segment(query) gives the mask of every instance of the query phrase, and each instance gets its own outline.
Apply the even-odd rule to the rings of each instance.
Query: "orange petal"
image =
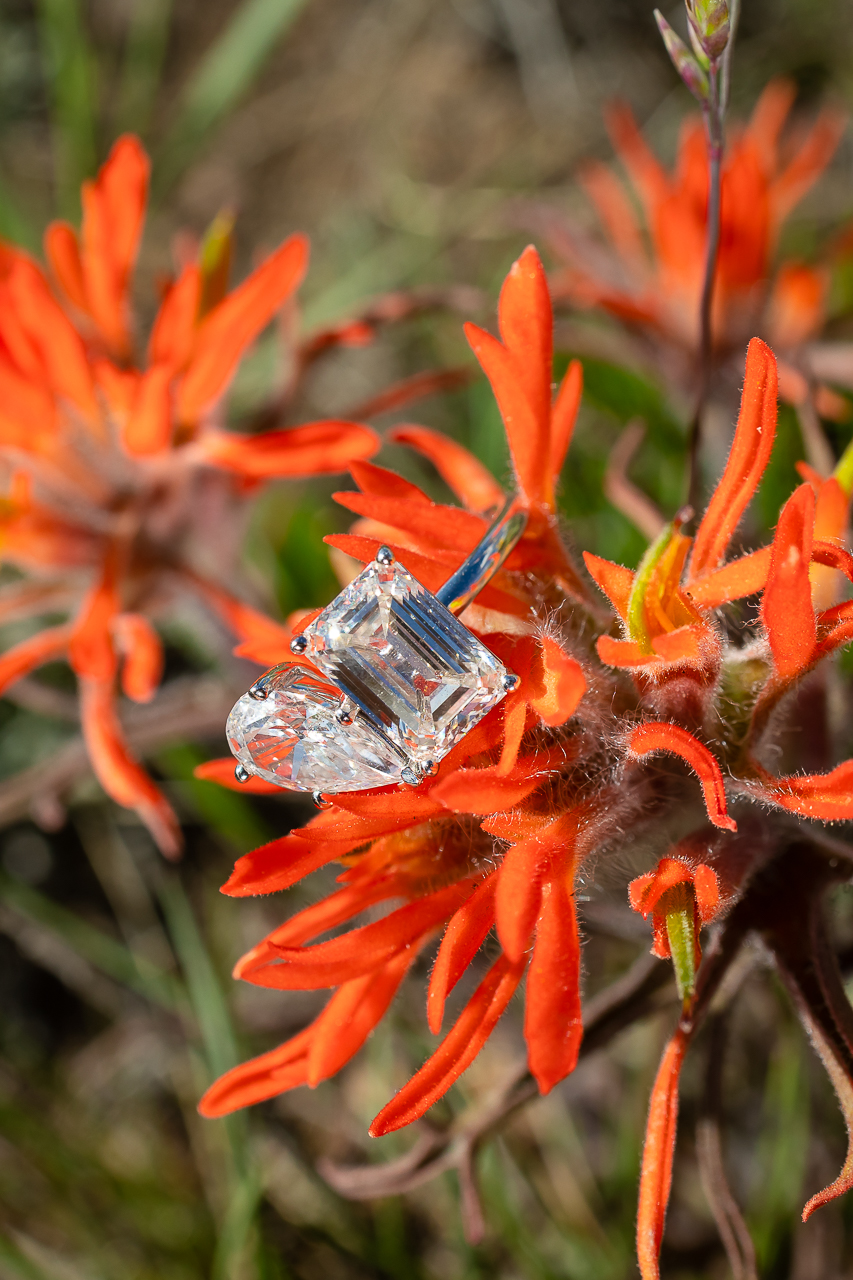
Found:
[[[810,484],[803,484],[796,490],[781,512],[772,547],[770,568],[761,606],[761,617],[766,629],[777,673],[784,680],[793,679],[808,667],[815,649],[816,629],[810,578],[815,507],[814,492]]]
[[[571,360],[559,389],[551,414],[551,431],[550,458],[548,466],[550,476],[556,478],[560,474],[570,445],[583,391],[583,369],[579,360]]]
[[[309,1026],[284,1044],[232,1069],[219,1078],[204,1094],[198,1105],[199,1113],[208,1118],[220,1117],[241,1108],[267,1099],[307,1082],[307,1054],[314,1028]]]
[[[170,445],[172,430],[172,420],[170,386],[173,372],[168,365],[154,365],[143,374],[138,385],[131,410],[122,434],[124,446],[131,455],[144,456],[160,452]]]
[[[538,422],[548,423],[551,406],[552,368],[553,349],[552,344],[553,317],[547,279],[542,263],[534,246],[529,245],[512,265],[501,289],[498,310],[499,327],[503,344],[516,360],[520,379],[528,402]]]
[[[259,335],[283,304],[299,286],[307,269],[308,243],[304,236],[294,235],[287,240],[238,287],[207,315],[198,329],[194,352],[178,392],[177,409],[179,421],[191,423],[221,395],[233,375],[246,348]]]
[[[127,697],[139,703],[149,702],[154,696],[162,678],[164,659],[162,642],[154,627],[144,615],[136,613],[126,613],[116,616],[112,624],[112,631],[118,647],[124,658],[121,676],[122,689]]]
[[[545,826],[536,834],[520,841],[509,848],[500,867],[496,895],[496,921],[502,948],[511,959],[520,960],[526,952],[540,908],[543,878],[553,859],[564,863],[574,850],[579,826],[579,814],[570,810]]]
[[[123,289],[135,263],[144,221],[150,166],[148,158],[138,138],[127,133],[116,141],[98,175],[97,182],[102,193],[110,230],[110,258]]]
[[[207,761],[195,767],[194,776],[202,780],[214,782],[226,788],[247,794],[281,795],[281,788],[257,776],[252,776],[244,783],[238,782],[235,776],[235,760],[232,755]]]
[[[531,700],[531,705],[544,724],[554,726],[564,725],[574,713],[588,687],[581,665],[551,637],[546,635],[541,640],[541,676],[542,692]]]
[[[718,567],[744,511],[754,492],[769,461],[775,435],[777,383],[775,356],[759,338],[752,338],[748,347],[740,413],[732,445],[723,475],[712,496],[696,535],[689,570],[691,582]]]
[[[70,624],[64,624],[45,629],[11,647],[0,656],[0,694],[18,680],[46,662],[59,658],[66,650],[74,630]]]
[[[733,561],[723,567],[691,581],[688,589],[685,593],[694,604],[701,608],[713,609],[726,602],[736,600],[763,590],[770,567],[771,547],[767,546]]]
[[[522,977],[525,962],[513,964],[503,955],[495,963],[442,1043],[432,1056],[379,1114],[370,1127],[370,1136],[382,1136],[415,1121],[443,1095],[471,1063],[485,1043],[510,1000]]]
[[[36,266],[27,259],[18,258],[8,278],[8,289],[17,318],[22,328],[37,348],[50,385],[56,394],[69,400],[92,422],[98,419],[98,410],[90,367],[87,360],[83,341],[51,293],[43,276]]]
[[[193,345],[201,291],[201,274],[198,265],[193,262],[185,267],[164,298],[153,324],[149,341],[149,360],[152,365],[166,365],[176,372],[183,369],[190,357]]]
[[[808,191],[829,163],[846,128],[846,116],[839,111],[825,110],[820,114],[798,150],[784,171],[776,178],[771,187],[770,197],[777,218],[780,223]]]
[[[430,796],[452,811],[482,815],[503,812],[518,805],[542,785],[548,776],[546,772],[537,773],[533,757],[530,768],[524,770],[522,777],[512,777],[499,773],[497,767],[478,769],[461,769],[438,781],[430,790]]]
[[[44,243],[45,254],[57,282],[71,304],[85,313],[88,306],[83,278],[78,239],[74,229],[68,222],[57,221],[50,223],[45,232]]]
[[[379,439],[369,427],[341,420],[324,420],[286,429],[275,429],[254,435],[213,430],[207,431],[198,443],[206,462],[248,477],[302,476],[343,471],[353,461],[372,456],[379,448]]]
[[[488,527],[482,517],[449,505],[415,503],[401,499],[346,491],[332,495],[338,503],[355,513],[409,533],[427,545],[469,551],[480,541]]]
[[[563,873],[544,885],[542,904],[536,926],[536,940],[527,978],[524,1033],[527,1044],[530,1069],[543,1095],[575,1068],[582,1038],[582,1023],[579,985],[580,977],[580,948],[573,895]]]
[[[762,772],[762,785],[760,795],[790,812],[806,817],[826,821],[839,821],[853,819],[853,761],[846,761],[826,774],[781,777],[775,778]]]
[[[607,597],[623,620],[627,619],[628,604],[634,584],[634,573],[629,569],[594,555],[589,552],[584,552],[583,557],[587,569],[596,584]]]
[[[116,711],[112,683],[84,676],[79,679],[82,729],[91,763],[96,776],[106,792],[119,804],[135,810],[166,857],[175,858],[180,854],[182,843],[181,831],[177,818],[168,802],[132,754],[126,742]]]
[[[693,769],[701,783],[708,815],[712,823],[720,828],[736,831],[738,826],[727,814],[724,779],[719,764],[709,749],[684,728],[676,724],[649,722],[637,726],[630,734],[627,744],[628,752],[638,757],[661,751],[677,755]]]
[[[637,1253],[642,1280],[659,1280],[659,1255],[670,1192],[677,1126],[679,1077],[687,1045],[685,1033],[679,1028],[666,1046],[651,1094],[641,1170],[637,1228]]]
[[[396,427],[388,433],[388,439],[397,443],[409,445],[431,461],[452,491],[468,509],[477,513],[487,512],[501,505],[505,497],[503,489],[483,464],[463,446],[440,432],[414,425]]]
[[[629,105],[622,102],[616,102],[609,105],[605,112],[605,122],[614,147],[620,157],[643,204],[648,224],[652,224],[656,207],[669,194],[670,182],[662,166],[642,136]]]
[[[425,492],[416,485],[390,470],[366,461],[355,461],[350,467],[350,472],[362,492],[379,496],[415,502],[431,506],[431,500]]]
[[[440,946],[432,972],[427,995],[427,1014],[429,1027],[433,1034],[440,1033],[446,999],[470,964],[495,921],[494,901],[498,872],[492,872],[477,888],[468,900],[458,909],[449,922]]]
[[[340,855],[340,846],[332,844],[317,846],[300,837],[288,835],[258,848],[238,859],[228,881],[221,887],[221,892],[229,896],[240,897],[274,893],[289,887]]]
[[[316,1021],[307,1059],[307,1083],[312,1088],[341,1069],[362,1046],[386,1012],[408,970],[416,958],[420,947],[412,946],[408,951],[396,956],[376,971],[345,983],[330,1000]]]

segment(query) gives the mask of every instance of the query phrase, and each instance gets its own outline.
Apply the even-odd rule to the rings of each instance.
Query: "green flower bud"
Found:
[[[668,53],[680,77],[691,92],[704,107],[709,101],[709,80],[705,70],[659,11],[655,10],[654,15]]]

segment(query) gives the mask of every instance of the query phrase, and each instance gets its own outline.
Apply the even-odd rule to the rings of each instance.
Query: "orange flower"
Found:
[[[776,364],[771,350],[758,338],[749,345],[741,410],[727,465],[691,543],[677,517],[634,570],[587,555],[589,573],[614,607],[607,618],[563,547],[554,519],[555,493],[577,406],[581,371],[574,365],[551,397],[551,306],[539,257],[528,248],[508,274],[499,302],[500,340],[474,327],[468,334],[501,406],[521,501],[531,516],[524,537],[463,619],[520,678],[519,686],[446,756],[436,773],[415,787],[339,794],[308,824],[239,859],[223,891],[234,896],[277,892],[332,861],[342,865],[338,890],[284,922],[237,963],[236,977],[280,990],[335,989],[320,1017],[285,1044],[227,1073],[206,1092],[199,1109],[211,1117],[332,1075],[358,1050],[386,1010],[415,959],[441,933],[426,999],[428,1026],[438,1035],[451,992],[470,966],[480,981],[430,1058],[375,1118],[370,1132],[385,1134],[421,1117],[473,1060],[523,981],[529,1068],[544,1094],[574,1068],[582,1042],[580,950],[574,890],[577,873],[594,853],[602,858],[628,832],[632,841],[693,820],[694,829],[631,886],[632,905],[653,919],[656,952],[674,956],[687,1014],[668,1050],[652,1099],[641,1196],[639,1249],[644,1280],[656,1272],[670,1180],[680,1063],[712,993],[751,926],[748,911],[769,910],[786,881],[761,870],[788,847],[770,811],[788,811],[827,821],[853,817],[853,760],[825,774],[774,777],[761,760],[772,740],[772,709],[821,658],[853,635],[852,605],[812,604],[825,587],[809,577],[813,566],[853,578],[853,559],[838,545],[848,500],[840,481],[810,480],[784,508],[773,545],[727,560],[731,543],[770,458],[776,423]],[[359,518],[350,534],[330,536],[329,543],[366,562],[384,543],[425,586],[435,591],[484,535],[486,512],[504,496],[478,461],[436,432],[409,426],[395,434],[434,462],[463,505],[437,505],[411,483],[366,461],[350,468],[360,490],[337,496]],[[763,592],[759,618],[734,642],[720,623],[719,606]],[[723,939],[700,956],[697,931],[724,907]],[[199,773],[234,786],[229,762],[213,762]],[[262,644],[263,661],[292,659],[286,647]],[[832,538],[814,536],[815,512],[820,503]],[[359,914],[381,903],[387,914],[359,925]],[[677,955],[669,918],[678,913],[682,931]],[[350,921],[353,927],[325,942],[313,939]],[[494,930],[489,965],[479,954]]]
[[[39,632],[0,657],[0,690],[48,660],[65,656],[79,679],[83,731],[94,770],[109,795],[139,812],[166,854],[179,851],[180,832],[171,807],[129,751],[115,704],[117,680],[128,698],[148,702],[160,682],[163,648],[149,617],[170,595],[191,588],[213,606],[242,638],[287,634],[201,575],[212,531],[238,541],[236,522],[241,499],[260,479],[335,471],[374,452],[378,442],[368,427],[334,420],[247,435],[224,430],[224,395],[244,353],[297,288],[307,269],[307,241],[293,235],[232,292],[226,292],[225,268],[231,239],[221,235],[169,285],[151,330],[146,362],[137,365],[130,288],[144,220],[149,164],[137,138],[121,137],[95,180],[83,187],[83,223],[80,235],[67,223],[53,223],[46,232],[45,249],[56,287],[29,256],[10,245],[0,248],[0,451],[8,488],[0,516],[5,561],[44,579],[39,593],[27,582],[5,588],[4,603],[32,616],[71,609],[68,623]]]
[[[644,140],[629,108],[619,103],[607,115],[608,130],[642,210],[645,227],[641,225],[627,192],[612,170],[601,162],[588,162],[580,175],[607,237],[610,253],[592,252],[571,229],[547,219],[552,247],[565,265],[554,281],[556,296],[583,306],[601,307],[630,326],[639,326],[673,347],[693,353],[698,347],[700,306],[704,270],[708,184],[707,146],[701,119],[691,118],[683,128],[674,172],[668,174]],[[773,260],[783,222],[824,170],[837,146],[845,123],[840,113],[825,110],[783,163],[780,139],[796,93],[792,83],[775,80],[764,91],[748,124],[732,136],[725,156],[722,175],[720,240],[714,288],[713,337],[719,355],[739,351],[752,332],[763,331],[773,346],[787,351],[814,337],[823,326],[829,279],[827,269],[793,261],[782,262],[774,274]],[[783,389],[786,399],[802,399],[803,375],[786,367]],[[646,248],[644,230],[651,241],[651,255]]]

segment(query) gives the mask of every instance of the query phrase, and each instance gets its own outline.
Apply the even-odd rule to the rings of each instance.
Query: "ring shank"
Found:
[[[473,600],[498,570],[520,539],[527,524],[527,512],[517,507],[517,497],[511,496],[504,505],[491,528],[459,568],[434,595],[454,616],[460,614]]]

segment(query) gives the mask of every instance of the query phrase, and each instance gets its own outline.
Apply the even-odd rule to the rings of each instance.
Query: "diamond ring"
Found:
[[[312,666],[284,662],[268,671],[234,705],[225,728],[230,748],[237,760],[236,777],[245,782],[253,775],[286,789],[313,793],[318,804],[324,794],[369,789],[402,782],[414,786],[435,773],[441,760],[519,681],[457,617],[500,568],[522,535],[528,518],[511,497],[481,542],[435,595],[426,590],[386,547],[380,547],[375,558],[291,643],[292,653],[310,660]]]

